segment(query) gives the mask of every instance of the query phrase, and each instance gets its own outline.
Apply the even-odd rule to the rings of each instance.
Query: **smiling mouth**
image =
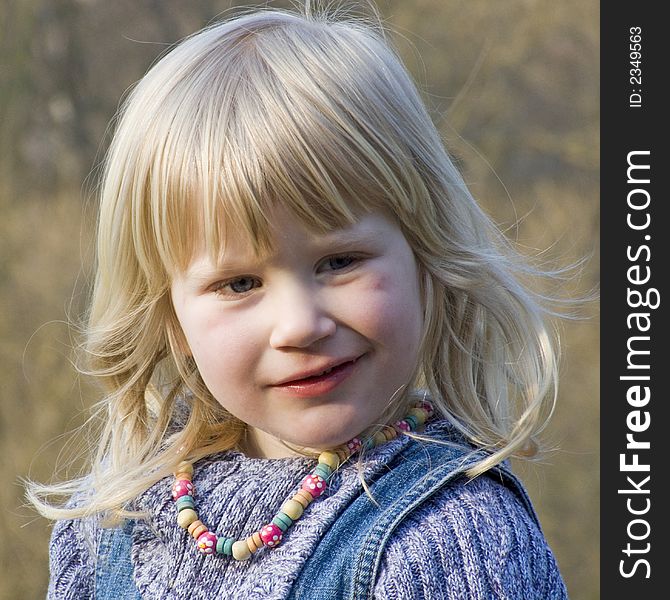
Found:
[[[286,388],[290,388],[314,385],[320,383],[338,380],[342,376],[347,376],[360,357],[344,362],[324,370],[316,374],[305,377],[292,380],[277,384],[273,387]]]
[[[296,382],[305,381],[313,381],[318,380],[327,376],[333,373],[337,373],[345,369],[354,364],[357,360],[351,360],[336,366],[329,368],[318,374],[307,377],[303,379],[295,380],[292,382],[288,382],[288,386],[289,385]]]

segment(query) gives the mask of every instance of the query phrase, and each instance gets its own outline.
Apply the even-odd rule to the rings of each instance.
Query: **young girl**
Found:
[[[533,274],[477,206],[449,158],[411,80],[379,30],[358,21],[307,12],[306,16],[278,11],[253,12],[212,26],[190,37],[164,56],[132,90],[120,113],[101,188],[96,277],[86,341],[88,371],[105,386],[100,442],[88,476],[56,486],[32,486],[28,494],[44,515],[57,521],[52,535],[49,598],[247,598],[553,599],[567,597],[564,585],[526,494],[507,464],[510,456],[532,456],[555,399],[556,358],[543,307],[521,281]],[[46,496],[55,493],[70,495],[69,503],[55,507]]]

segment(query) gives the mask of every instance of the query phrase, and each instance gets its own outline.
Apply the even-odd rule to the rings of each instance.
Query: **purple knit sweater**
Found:
[[[483,476],[469,482],[460,480],[442,490],[409,516],[394,533],[386,549],[375,589],[375,598],[413,600],[515,598],[545,598],[543,590],[553,590],[550,598],[566,598],[565,589],[552,554],[540,530],[514,493],[491,478]],[[363,493],[355,463],[343,466],[331,479],[327,493],[311,505],[285,535],[280,547],[263,550],[244,563],[224,556],[203,556],[197,551],[194,540],[176,524],[176,510],[170,495],[171,479],[160,480],[138,499],[138,508],[148,511],[149,519],[136,525],[133,533],[132,558],[135,582],[144,599],[167,599],[244,598],[248,600],[286,599],[293,582],[327,528],[335,521],[351,499]],[[243,539],[267,523],[315,464],[307,458],[252,459],[232,450],[198,462],[194,471],[198,517],[214,531]],[[48,599],[82,599],[94,597],[95,560],[100,530],[96,518],[58,522],[54,527],[50,548],[51,572]],[[403,436],[367,453],[363,472],[369,477],[381,471],[410,440]],[[444,424],[436,421],[425,429],[427,434]]]

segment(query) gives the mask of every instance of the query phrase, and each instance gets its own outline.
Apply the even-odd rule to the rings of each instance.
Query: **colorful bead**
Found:
[[[285,523],[287,528],[289,528],[294,522],[294,520],[289,517],[283,510],[281,510],[275,515],[275,519],[272,520],[274,521],[276,519],[280,520]]]
[[[319,463],[315,469],[314,468],[313,474],[319,475],[327,481],[332,473],[332,471],[329,466],[322,463]]]
[[[290,517],[281,511],[275,515],[272,522],[276,524],[285,531],[292,525],[293,521]]]
[[[340,460],[335,452],[328,451],[326,452],[322,452],[319,457],[318,460],[319,463],[327,465],[333,471],[337,469],[340,463]]]
[[[362,446],[362,442],[360,438],[356,437],[355,437],[347,443],[347,447],[351,453],[352,455],[360,450]]]
[[[314,498],[310,493],[302,489],[301,489],[294,495],[293,499],[300,503],[304,507],[302,508],[307,508]]]
[[[235,538],[227,538],[224,544],[223,550],[225,555],[232,556],[232,547],[235,542]]]
[[[176,472],[186,472],[192,475],[194,471],[194,469],[192,463],[188,461],[181,461],[177,467]]]
[[[410,430],[416,430],[418,426],[418,422],[416,418],[412,415],[407,415],[404,420],[410,426]]]
[[[198,536],[197,540],[197,544],[199,549],[201,553],[206,554],[213,554],[215,551],[217,543],[218,543],[217,536],[213,533],[209,531],[205,531]]]
[[[414,416],[416,419],[419,425],[423,425],[425,423],[427,416],[426,412],[423,410],[418,408],[414,408],[409,411],[409,416]]]
[[[200,520],[196,520],[188,526],[188,532],[193,538],[197,540],[199,536],[208,531],[208,528]]]
[[[385,442],[387,441],[386,437],[383,431],[379,431],[374,434],[373,438],[375,443],[375,445],[381,445]]]
[[[344,463],[351,455],[347,448],[343,448],[341,449],[337,449],[335,452],[339,460],[340,465]]]
[[[195,491],[194,486],[190,480],[184,479],[179,479],[174,482],[172,489],[172,496],[174,500],[182,496],[186,495],[195,496]]]
[[[261,539],[266,546],[270,547],[274,547],[278,545],[281,541],[283,536],[283,531],[277,525],[273,524],[268,524],[261,529],[260,534]]]
[[[177,519],[178,525],[186,530],[194,522],[198,520],[198,516],[194,509],[185,509],[180,511],[179,511]]]
[[[309,474],[303,481],[302,485],[302,489],[308,492],[315,498],[321,496],[326,489],[327,485],[325,479],[319,475]]]
[[[303,506],[298,502],[292,499],[285,502],[282,506],[281,511],[294,521],[298,519],[303,514],[304,510]]]
[[[245,541],[248,547],[250,552],[253,554],[258,551],[259,547],[259,546],[256,545],[253,535],[248,537]],[[262,543],[260,547],[264,546],[263,545]]]
[[[416,408],[420,408],[424,410],[429,418],[434,415],[434,408],[432,404],[426,401],[420,401],[416,406]]]
[[[398,437],[398,431],[392,427],[385,427],[384,432],[388,441],[390,441]]]
[[[237,541],[232,544],[232,554],[235,559],[240,561],[247,560],[251,556],[251,552],[246,541],[242,540],[243,541]]]
[[[367,450],[374,448],[375,444],[374,439],[370,437],[367,437],[362,443],[362,447]]]
[[[411,428],[409,424],[404,420],[402,420],[397,422],[393,425],[400,431],[403,432],[407,432],[411,431]]]
[[[189,495],[185,495],[180,497],[176,500],[177,511],[181,511],[188,508],[195,509],[195,503],[193,497]]]

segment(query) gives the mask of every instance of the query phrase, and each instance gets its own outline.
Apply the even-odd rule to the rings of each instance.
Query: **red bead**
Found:
[[[425,410],[427,414],[427,417],[431,417],[434,413],[434,408],[431,403],[430,403],[426,401],[421,401],[423,402],[418,403],[416,407]]]
[[[172,487],[172,496],[175,501],[180,497],[187,495],[194,496],[195,491],[192,482],[188,480],[184,479],[180,479],[175,481]]]
[[[266,546],[270,547],[274,547],[280,544],[283,536],[283,532],[276,524],[272,523],[265,526],[261,529],[260,534],[261,539]]]
[[[215,552],[217,543],[217,537],[213,532],[207,531],[198,536],[197,543],[199,549],[201,553],[206,554],[212,554]]]
[[[411,429],[410,425],[404,420],[402,420],[395,423],[395,427],[399,430],[404,432],[408,432],[412,430]]]
[[[347,442],[347,446],[352,454],[356,452],[361,448],[362,444],[361,440],[357,437],[356,437]]]
[[[320,497],[326,489],[327,484],[325,480],[319,475],[311,474],[306,477],[303,481],[302,485],[302,489],[308,492],[315,498]]]

